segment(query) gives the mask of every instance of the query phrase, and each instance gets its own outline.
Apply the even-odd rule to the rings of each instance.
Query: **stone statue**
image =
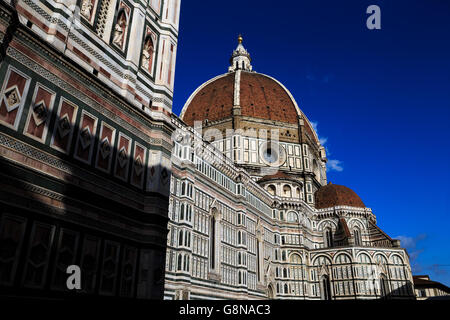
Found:
[[[90,20],[91,16],[91,12],[93,5],[91,0],[83,0],[82,3],[81,9],[81,13],[86,19]]]
[[[123,11],[120,13],[114,28],[114,32],[113,43],[120,47],[121,49],[123,46],[124,36],[126,28],[127,27],[125,14]]]
[[[142,54],[142,67],[150,71],[151,67],[151,61],[153,53],[153,44],[151,39],[149,37],[145,42]]]

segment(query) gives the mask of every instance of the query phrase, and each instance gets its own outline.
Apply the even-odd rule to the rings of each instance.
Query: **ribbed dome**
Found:
[[[236,100],[240,107],[241,116],[294,124],[298,124],[298,114],[295,105],[287,91],[275,80],[265,75],[255,72],[241,71],[240,75],[240,79],[236,80],[236,73],[232,72],[216,78],[211,81],[204,84],[197,90],[188,102],[181,117],[188,125],[193,126],[195,121],[216,121],[232,117],[232,110]],[[239,84],[239,88],[234,87]]]
[[[309,137],[316,145],[320,145],[318,137],[311,124],[305,115],[299,108],[291,93],[278,81],[270,76],[253,71],[250,55],[242,44],[242,37],[239,35],[237,48],[233,51],[228,69],[228,73],[220,75],[204,83],[197,88],[187,101],[182,110],[180,117],[186,124],[193,127],[196,122],[201,122],[203,127],[214,127],[223,132],[227,129],[239,130],[256,129],[271,130],[278,126],[285,131],[280,134],[280,138],[292,142],[306,141]]]
[[[365,205],[357,194],[352,190],[345,186],[332,184],[330,183],[327,185],[322,187],[315,192],[315,206],[317,209],[328,208],[336,206],[347,206],[365,208]]]

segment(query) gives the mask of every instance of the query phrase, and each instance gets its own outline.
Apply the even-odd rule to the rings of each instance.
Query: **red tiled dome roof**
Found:
[[[274,174],[270,175],[266,175],[261,178],[258,182],[265,182],[273,180],[292,180],[298,183],[297,179],[288,175],[281,171],[278,171]]]
[[[188,125],[193,126],[195,121],[203,121],[207,119],[210,121],[215,121],[231,117],[234,97],[234,73],[230,73],[217,78],[209,83],[202,85],[194,95],[181,116],[183,121]]]
[[[328,208],[336,206],[348,206],[365,208],[365,205],[357,194],[352,190],[346,186],[331,184],[330,182],[329,184],[318,189],[315,193],[315,206],[317,209]]]
[[[298,111],[289,93],[277,81],[265,75],[253,72],[241,71],[240,84],[240,100],[241,115],[244,116],[267,120],[277,121],[294,124],[298,124]],[[215,121],[232,117],[232,110],[234,102],[235,71],[218,77],[209,82],[199,87],[185,107],[181,116],[184,122],[193,127],[195,121]]]

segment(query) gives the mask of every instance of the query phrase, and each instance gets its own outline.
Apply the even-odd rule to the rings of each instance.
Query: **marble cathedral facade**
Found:
[[[228,72],[205,82],[190,96],[178,118],[172,120],[178,128],[173,153],[169,213],[169,233],[167,241],[165,299],[301,299],[310,300],[391,298],[396,299],[410,299],[414,296],[409,258],[399,241],[390,238],[376,225],[376,217],[355,192],[344,186],[327,183],[325,150],[307,117],[299,108],[294,98],[282,84],[272,77],[253,71],[249,54],[243,46],[241,36],[238,46],[232,55]]]
[[[171,116],[180,6],[180,0],[2,0],[0,4],[0,177],[0,293],[26,296],[57,297],[75,294],[66,288],[67,265],[79,265],[82,272],[81,295],[161,299],[163,295],[167,223],[173,126]]]
[[[406,251],[378,227],[373,213],[350,188],[327,183],[325,151],[310,123],[286,88],[274,78],[253,71],[249,54],[240,42],[232,55],[228,72],[204,83],[189,98],[179,118],[171,114],[180,6],[180,0],[1,0],[0,5],[0,46],[0,294],[53,297],[74,295],[65,287],[67,265],[79,265],[83,273],[81,295],[163,299],[371,299],[383,297],[405,299],[413,297],[411,269]]]

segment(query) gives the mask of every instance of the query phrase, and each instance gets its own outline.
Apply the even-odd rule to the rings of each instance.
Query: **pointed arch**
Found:
[[[389,287],[389,283],[385,274],[381,272],[379,281],[380,289],[380,295],[381,299],[387,299],[389,296],[390,291]]]
[[[221,235],[220,228],[220,213],[216,206],[211,208],[210,227],[210,269],[213,271],[218,272],[219,268],[220,246],[220,233]]]
[[[332,298],[331,286],[330,279],[328,275],[323,275],[321,278],[320,284],[321,290],[321,299],[324,300],[331,300]]]
[[[267,291],[267,295],[268,299],[271,299],[272,300],[276,298],[276,291],[275,291],[273,283],[270,283],[268,286]]]
[[[361,231],[359,227],[355,227],[354,226],[352,234],[353,233],[354,242],[355,246],[361,246],[363,245],[362,240]]]
[[[151,74],[152,72],[153,61],[154,59],[155,47],[152,35],[151,33],[145,37],[143,45],[141,66],[147,71]]]
[[[331,219],[326,219],[321,221],[320,221],[317,227],[318,231],[322,231],[327,227],[331,228],[332,229],[336,230],[338,225],[336,224],[338,223]]]
[[[334,240],[333,237],[333,231],[331,227],[328,227],[324,229],[324,244],[326,248],[330,248],[333,247]]]

